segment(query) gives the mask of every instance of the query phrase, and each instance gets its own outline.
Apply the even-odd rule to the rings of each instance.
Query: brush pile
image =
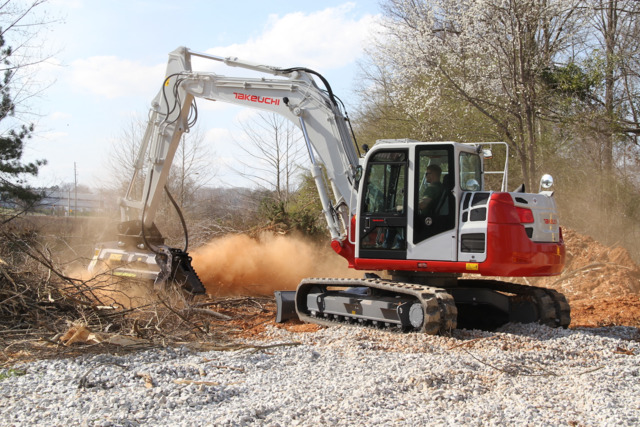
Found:
[[[181,293],[175,290],[157,291],[144,284],[120,279],[107,273],[85,280],[79,275],[68,275],[63,272],[72,268],[52,261],[52,249],[40,241],[36,232],[18,232],[4,229],[0,242],[0,366],[8,366],[17,361],[113,351],[125,352],[189,341],[219,339],[227,334],[215,327],[216,323],[225,323],[230,317],[211,310],[206,302],[186,301]]]

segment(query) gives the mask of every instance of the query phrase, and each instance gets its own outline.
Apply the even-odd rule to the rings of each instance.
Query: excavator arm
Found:
[[[164,241],[154,222],[173,159],[182,137],[194,124],[197,119],[196,98],[218,101],[280,114],[300,128],[308,150],[311,172],[316,184],[331,237],[339,245],[348,238],[349,222],[356,209],[357,199],[357,177],[360,169],[357,148],[352,138],[347,116],[328,84],[320,75],[306,68],[280,68],[196,52],[182,46],[170,53],[164,81],[151,106],[147,128],[140,146],[133,174],[126,194],[120,201],[121,216],[119,245],[122,264],[118,271],[126,271],[133,253],[139,261],[145,252],[153,251],[159,270],[155,279],[158,285],[182,270],[187,280],[187,290],[197,293],[205,292],[190,264],[187,249],[181,250],[164,246]],[[258,73],[259,77],[228,77],[210,72],[192,71],[193,56]],[[105,261],[113,255],[114,245],[110,245],[107,250],[97,249],[93,265],[99,260]],[[326,87],[321,90],[313,77],[319,78]],[[135,190],[143,176],[145,180],[140,192]],[[146,266],[153,265],[149,259]]]
[[[121,202],[123,222],[141,218],[145,227],[151,227],[173,158],[182,136],[195,123],[196,113],[195,99],[200,98],[264,110],[282,115],[301,129],[309,152],[312,172],[322,200],[323,208],[332,237],[336,239],[344,236],[344,223],[339,223],[348,217],[337,218],[335,212],[343,206],[349,206],[343,214],[355,214],[355,181],[358,168],[358,155],[348,127],[348,119],[339,107],[339,103],[330,90],[321,90],[316,84],[311,70],[300,68],[281,69],[232,59],[194,52],[182,47],[171,52],[163,86],[153,101],[148,125],[139,153],[134,176],[126,196]],[[225,77],[211,72],[195,72],[190,68],[193,55],[229,65],[281,77],[268,79],[263,77],[253,78]],[[131,190],[139,172],[147,163],[149,171],[146,176],[141,198],[133,198]],[[321,167],[323,163],[331,188],[331,193],[324,187]]]

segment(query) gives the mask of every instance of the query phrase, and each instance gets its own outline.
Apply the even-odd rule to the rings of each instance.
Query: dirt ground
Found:
[[[566,295],[570,303],[572,321],[570,327],[587,326],[591,327],[621,325],[640,327],[640,267],[631,258],[627,250],[619,246],[608,247],[587,236],[571,230],[563,230],[567,251],[567,258],[564,271],[560,276],[531,280],[531,283],[556,289]]]

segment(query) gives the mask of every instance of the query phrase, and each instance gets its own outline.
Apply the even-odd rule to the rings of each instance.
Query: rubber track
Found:
[[[567,328],[569,325],[571,320],[570,311],[570,306],[565,296],[562,294],[554,290],[545,288],[544,290],[549,296],[552,300],[555,307],[556,313],[556,322],[555,326],[558,327]]]
[[[537,307],[539,316],[538,323],[553,327],[558,327],[567,328],[570,323],[570,307],[564,295],[552,289],[543,288],[535,286],[518,284],[492,280],[458,280],[458,286],[465,287],[485,288],[494,290],[500,292],[510,293],[523,296],[527,296],[535,300]]]
[[[376,279],[315,278],[306,278],[301,281],[296,292],[296,311],[301,321],[329,326],[335,326],[336,322],[308,315],[305,296],[315,287],[325,288],[334,286],[339,287],[365,287],[382,290],[397,294],[406,295],[416,298],[422,306],[425,319],[419,331],[430,335],[441,334],[448,334],[457,326],[457,310],[454,299],[445,289],[406,283]]]

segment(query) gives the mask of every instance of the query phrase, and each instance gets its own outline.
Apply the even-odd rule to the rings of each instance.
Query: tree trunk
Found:
[[[605,173],[611,173],[613,166],[613,153],[615,134],[614,125],[615,121],[614,100],[614,85],[615,83],[614,70],[616,66],[615,52],[617,25],[617,0],[609,0],[607,6],[607,15],[605,27],[605,48],[606,52],[605,67],[605,111],[606,123],[603,153],[603,166]]]

